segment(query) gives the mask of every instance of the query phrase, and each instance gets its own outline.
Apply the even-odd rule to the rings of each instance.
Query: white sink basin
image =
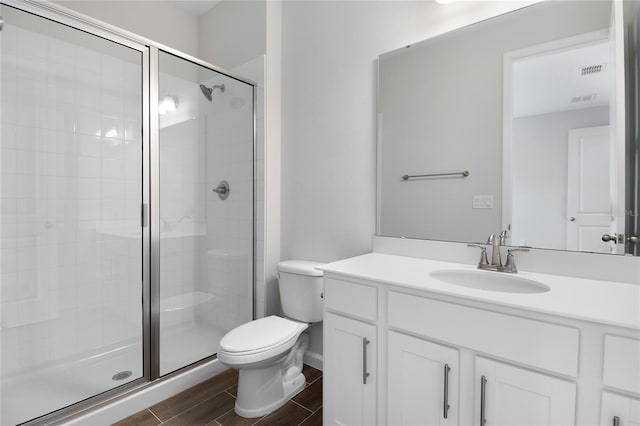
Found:
[[[551,288],[539,282],[516,276],[505,273],[475,270],[438,270],[430,273],[430,276],[441,281],[446,283],[464,287],[497,292],[514,293],[540,293],[549,291]]]

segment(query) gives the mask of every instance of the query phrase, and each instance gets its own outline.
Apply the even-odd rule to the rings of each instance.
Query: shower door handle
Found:
[[[141,204],[141,227],[143,228],[147,227],[148,221],[148,206],[146,203],[142,203],[144,204]]]
[[[214,188],[212,191],[218,194],[218,197],[222,200],[226,200],[228,197],[230,192],[230,188],[229,184],[226,180],[222,180],[219,184],[218,187]]]

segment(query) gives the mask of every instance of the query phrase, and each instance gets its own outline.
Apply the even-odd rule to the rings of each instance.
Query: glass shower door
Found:
[[[253,202],[254,105],[253,86],[196,63],[160,50],[158,103],[159,121],[159,278],[160,284],[159,318],[160,376],[217,353],[219,341],[227,331],[251,319],[253,307],[253,243],[254,239]]]
[[[5,22],[0,32],[1,164],[0,168],[1,390],[1,424],[16,424],[38,417],[143,377],[142,318],[142,231],[139,212],[142,201],[142,150],[143,52],[6,5],[1,5],[0,14]]]

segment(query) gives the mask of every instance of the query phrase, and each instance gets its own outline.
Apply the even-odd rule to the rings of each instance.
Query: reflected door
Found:
[[[567,208],[568,221],[567,230],[567,249],[574,250],[607,253],[615,253],[615,242],[603,242],[601,238],[603,234],[610,234],[613,221],[611,209],[612,198],[610,180],[610,130],[609,125],[589,128],[569,130],[568,153],[568,175]]]

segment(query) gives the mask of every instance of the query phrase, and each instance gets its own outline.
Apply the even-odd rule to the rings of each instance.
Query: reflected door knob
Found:
[[[568,220],[571,222],[575,222],[576,220],[576,218],[574,217],[570,217]]]
[[[612,242],[617,243],[618,241],[617,235],[616,234],[612,235],[608,234],[603,234],[601,238],[603,242]]]

